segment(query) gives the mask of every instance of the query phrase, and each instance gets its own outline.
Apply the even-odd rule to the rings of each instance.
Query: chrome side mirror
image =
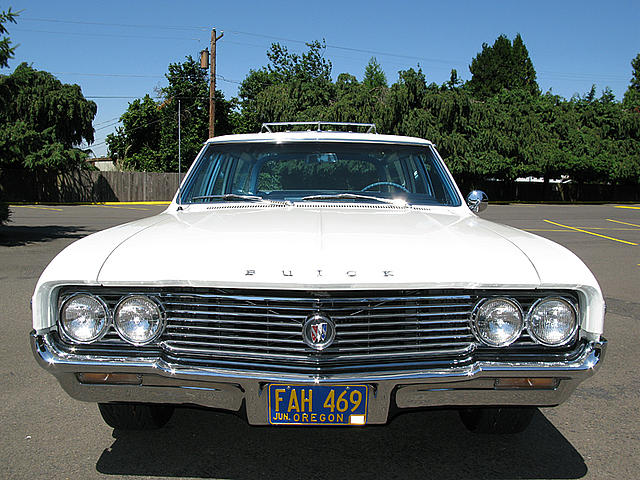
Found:
[[[487,208],[488,204],[488,197],[486,193],[480,190],[474,190],[469,193],[466,200],[468,206],[471,211],[475,213],[479,213],[483,211]]]

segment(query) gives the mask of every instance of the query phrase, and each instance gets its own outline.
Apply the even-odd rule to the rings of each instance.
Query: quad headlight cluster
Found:
[[[578,318],[575,306],[568,300],[558,297],[548,297],[540,299],[533,303],[526,315],[521,306],[515,299],[500,297],[483,299],[477,303],[473,311],[471,319],[472,329],[475,336],[482,344],[492,347],[505,347],[516,341],[525,329],[535,342],[547,346],[562,346],[571,340],[578,327]]]
[[[145,345],[151,343],[161,335],[165,325],[165,314],[160,304],[152,298],[142,295],[133,295],[122,298],[115,307],[112,315],[104,300],[94,295],[86,293],[78,293],[66,299],[60,309],[59,323],[61,332],[67,339],[77,343],[90,343],[100,340],[107,332],[112,324],[121,338],[131,344],[136,345]]]

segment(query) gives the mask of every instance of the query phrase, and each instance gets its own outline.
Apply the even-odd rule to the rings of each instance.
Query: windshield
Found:
[[[181,197],[181,203],[207,203],[225,200],[277,200],[281,201],[332,200],[365,202],[388,199],[401,199],[409,203],[454,206],[461,205],[451,180],[431,148],[427,146],[372,143],[291,142],[287,143],[233,143],[208,145],[186,182]]]

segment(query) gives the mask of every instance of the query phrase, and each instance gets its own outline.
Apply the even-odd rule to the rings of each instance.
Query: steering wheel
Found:
[[[386,181],[382,181],[380,182],[376,182],[368,185],[361,189],[362,192],[368,191],[371,188],[376,187],[374,186],[387,185],[392,186],[402,190],[407,193],[411,193],[408,189],[401,185],[393,182]]]

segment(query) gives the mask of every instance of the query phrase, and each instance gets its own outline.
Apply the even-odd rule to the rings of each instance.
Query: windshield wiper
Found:
[[[245,201],[264,202],[269,201],[260,196],[249,195],[233,194],[224,194],[220,195],[208,195],[192,197],[191,200],[203,200],[207,199],[211,200],[232,201]]]
[[[402,199],[390,199],[358,194],[348,193],[342,193],[338,194],[318,195],[306,196],[301,199],[302,201],[325,200],[370,200],[400,206],[408,206],[408,203]]]

